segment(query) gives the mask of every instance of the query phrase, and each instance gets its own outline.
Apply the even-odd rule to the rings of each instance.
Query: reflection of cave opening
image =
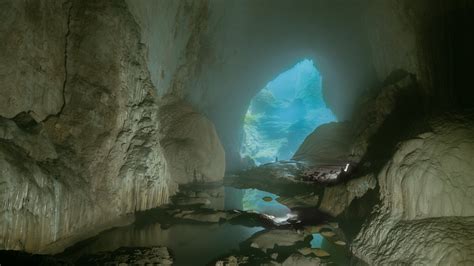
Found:
[[[312,60],[304,59],[288,70],[282,73],[264,87],[252,100],[245,116],[243,141],[241,148],[241,155],[254,160],[256,164],[268,163],[277,160],[289,160],[307,136],[318,126],[325,123],[337,120],[331,110],[327,108],[322,95],[322,78]]]

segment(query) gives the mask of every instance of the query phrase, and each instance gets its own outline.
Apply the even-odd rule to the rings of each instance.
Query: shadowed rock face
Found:
[[[185,179],[194,168],[197,174],[217,180],[223,177],[224,165],[224,154],[212,124],[184,103],[177,104],[170,118],[160,120],[160,101],[151,82],[146,62],[146,47],[140,43],[140,29],[123,1],[73,1],[56,6],[60,2],[42,1],[32,6],[25,2],[7,1],[4,6],[11,14],[1,17],[7,20],[8,31],[2,30],[1,34],[7,45],[17,41],[21,49],[3,57],[0,69],[31,73],[34,77],[11,74],[1,75],[2,92],[10,103],[0,105],[0,114],[6,117],[0,119],[0,196],[1,200],[0,231],[0,248],[24,250],[37,253],[54,253],[79,240],[115,225],[132,222],[135,211],[153,208],[167,202],[179,183],[190,181]],[[172,139],[168,134],[173,134],[175,138],[194,140],[195,143],[184,143],[179,151],[171,149],[167,140]],[[180,152],[186,154],[188,160],[180,161]],[[11,58],[22,58],[26,57],[14,64]],[[211,162],[205,154],[215,154]],[[57,89],[60,97],[51,96]],[[58,21],[45,20],[54,16]],[[23,47],[21,42],[31,42]],[[37,64],[29,67],[26,62]],[[33,40],[24,40],[28,35]],[[62,14],[56,17],[50,13]],[[16,99],[22,99],[21,105]]]
[[[474,170],[472,162],[474,147],[474,124],[472,118],[452,114],[432,120],[430,124],[433,130],[401,143],[398,150],[382,170],[378,177],[380,188],[381,202],[374,217],[365,227],[356,239],[353,249],[358,256],[372,264],[402,263],[453,265],[473,262],[474,246],[473,231],[473,206],[474,199],[472,174]]]
[[[252,97],[268,80],[303,58],[314,59],[322,72],[324,98],[339,118],[353,121],[323,126],[308,138],[294,158],[315,161],[339,161],[347,157],[361,163],[360,178],[329,189],[321,199],[323,208],[339,203],[338,214],[371,188],[380,189],[380,201],[375,214],[360,233],[352,249],[357,256],[373,264],[397,263],[454,264],[473,261],[471,219],[474,214],[472,193],[473,123],[468,114],[474,103],[470,69],[473,61],[472,1],[410,0],[382,1],[252,1],[185,0],[177,1],[102,1],[84,0],[62,1],[7,1],[0,3],[0,190],[0,248],[51,254],[78,240],[114,225],[132,222],[132,212],[152,208],[167,202],[179,185],[195,181],[219,181],[222,177],[226,161],[233,167],[238,166],[242,119]],[[358,109],[361,94],[373,94],[364,89],[379,82],[372,106]],[[405,73],[412,84],[405,87],[394,73]],[[413,129],[417,117],[430,122]],[[398,113],[399,104],[411,107]],[[457,115],[442,114],[455,109]]]
[[[49,115],[58,113],[63,105],[63,91],[65,76],[65,57],[66,35],[68,31],[69,11],[70,5],[65,1],[36,1],[27,5],[23,2],[15,1],[3,1],[0,5],[1,24],[0,33],[2,40],[0,47],[0,56],[1,60],[0,69],[1,82],[0,97],[0,116],[11,118],[22,112],[29,112],[36,120],[42,120]]]
[[[44,78],[40,79],[28,78],[33,84],[23,86],[42,95],[44,101],[34,101],[47,109],[56,106],[46,119],[35,110],[21,108],[38,120],[34,128],[22,127],[3,119],[2,124],[5,133],[1,141],[1,191],[2,213],[0,221],[1,235],[0,248],[25,250],[32,252],[57,252],[72,242],[117,223],[129,222],[133,218],[126,215],[138,210],[147,209],[166,202],[174,190],[166,169],[166,161],[157,137],[159,133],[158,110],[154,93],[144,61],[144,47],[139,44],[139,30],[123,3],[82,1],[64,4],[58,13],[65,14],[67,20],[61,21],[62,28],[55,22],[52,27],[62,29],[61,47],[46,49],[47,53],[41,53],[52,64],[57,61],[64,62],[55,68],[63,72],[60,90],[61,96],[53,99],[40,91],[42,79],[48,80],[54,90],[55,81],[50,74],[41,70],[41,66],[26,70]],[[16,18],[22,20],[34,13],[41,17],[50,17],[48,6],[54,7],[53,2],[40,2],[41,10],[24,2],[20,9],[27,10],[26,14],[17,13]],[[18,105],[6,104],[1,107],[2,113],[17,112]],[[49,32],[51,24],[44,22],[33,27],[43,27],[34,32]],[[19,90],[15,90],[12,97],[22,98],[26,94]],[[24,48],[24,54],[41,52],[32,48]],[[31,45],[47,45],[39,39],[33,39]],[[27,28],[32,25],[25,23],[20,25]],[[44,36],[52,41],[57,44],[54,38]],[[17,76],[17,81],[25,78]],[[113,25],[106,21],[114,21]]]
[[[159,115],[162,128],[163,137],[160,142],[164,149],[163,153],[166,159],[169,171],[174,181],[180,184],[184,184],[194,182],[212,182],[222,180],[225,170],[225,153],[212,123],[206,118],[197,112],[188,104],[182,101],[173,101],[163,105],[160,109]]]
[[[349,159],[351,155],[351,147],[354,140],[354,135],[352,125],[348,122],[335,122],[322,125],[315,129],[315,131],[308,136],[298,149],[293,157],[294,160],[304,161],[311,165],[344,165]]]

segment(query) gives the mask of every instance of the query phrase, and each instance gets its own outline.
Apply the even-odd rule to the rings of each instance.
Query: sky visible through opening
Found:
[[[241,155],[254,160],[257,165],[280,160],[289,160],[306,137],[319,125],[336,121],[336,117],[324,102],[322,94],[322,78],[312,60],[304,59],[293,67],[277,76],[274,80],[270,81],[252,100],[245,116],[243,141],[241,149]]]

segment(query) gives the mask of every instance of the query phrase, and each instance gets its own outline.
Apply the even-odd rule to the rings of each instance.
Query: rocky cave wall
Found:
[[[153,82],[162,85],[173,94],[186,99],[198,110],[206,115],[214,124],[226,152],[227,171],[239,170],[240,162],[239,152],[240,148],[243,119],[251,99],[266,83],[304,58],[313,59],[323,77],[323,84],[326,101],[340,119],[349,118],[354,100],[367,86],[375,76],[370,57],[369,45],[366,38],[361,14],[365,9],[365,1],[316,1],[302,0],[297,3],[283,0],[241,1],[237,0],[223,1],[127,1],[134,15],[145,30],[143,41],[149,49],[149,66]],[[172,35],[163,32],[165,25],[171,24],[174,28]],[[161,8],[167,10],[166,18],[158,18],[156,15]]]
[[[380,171],[374,172],[379,184],[380,203],[376,206],[374,214],[358,236],[352,248],[357,256],[372,264],[402,263],[447,265],[470,264],[474,261],[474,246],[472,236],[473,176],[474,128],[472,122],[473,93],[470,89],[467,70],[474,59],[472,48],[474,37],[470,32],[474,23],[472,15],[474,4],[469,1],[400,1],[373,1],[369,17],[369,27],[374,61],[379,77],[388,76],[396,70],[407,71],[416,78],[417,88],[423,96],[417,104],[418,108],[404,116],[409,120],[418,120],[417,126],[407,130],[404,138],[399,140],[391,156]]]
[[[374,65],[378,78],[382,82],[358,99],[357,107],[349,122],[325,126],[318,129],[310,135],[297,153],[295,158],[305,160],[338,159],[342,156],[347,161],[359,163],[354,179],[326,189],[320,207],[324,211],[354,220],[354,212],[363,210],[362,217],[367,220],[352,245],[353,254],[370,264],[470,265],[474,260],[472,207],[473,153],[474,128],[472,122],[474,96],[470,87],[467,70],[474,59],[473,53],[474,37],[470,32],[474,22],[471,16],[474,6],[470,1],[369,1],[366,19],[366,24]],[[334,156],[327,152],[327,147],[318,136],[337,144]],[[337,137],[345,134],[354,138],[351,145],[345,145],[348,137]]]
[[[17,1],[3,1],[0,8],[2,13],[0,33],[1,39],[0,88],[0,189],[1,205],[0,228],[0,248],[22,250],[38,253],[55,253],[80,240],[112,226],[133,221],[133,212],[149,209],[168,202],[169,196],[175,193],[178,184],[193,182],[196,177],[201,181],[221,180],[225,169],[224,152],[211,122],[177,96],[169,95],[164,99],[159,99],[173,86],[156,82],[150,72],[158,61],[167,66],[159,70],[159,77],[163,76],[176,65],[178,56],[168,53],[174,49],[174,43],[164,43],[164,53],[170,57],[156,61],[149,60],[158,54],[148,50],[142,39],[148,38],[148,30],[143,30],[124,1],[44,1],[31,2]],[[180,38],[178,32],[189,32],[185,21],[189,14],[175,17],[161,16],[166,23],[156,35]],[[169,11],[183,12],[189,8],[171,1],[161,3],[159,11],[163,14]],[[212,159],[202,154],[215,154]]]
[[[129,214],[165,203],[179,185],[197,180],[212,181],[221,179],[225,169],[224,149],[229,170],[237,169],[239,164],[240,129],[250,100],[265,83],[303,58],[314,59],[322,75],[326,101],[341,120],[350,119],[373,113],[376,123],[366,131],[354,131],[357,148],[337,150],[337,156],[351,156],[363,161],[376,132],[388,132],[385,121],[396,108],[399,88],[417,88],[415,95],[424,95],[416,107],[430,116],[429,121],[438,121],[438,112],[456,111],[461,118],[440,126],[437,122],[426,123],[429,130],[408,129],[404,141],[413,138],[420,160],[429,160],[444,147],[429,148],[439,142],[450,142],[448,148],[468,158],[472,144],[461,139],[471,139],[471,124],[465,113],[472,105],[473,96],[468,83],[468,65],[472,60],[472,35],[464,34],[472,23],[470,1],[407,1],[298,1],[205,1],[153,1],[149,0],[105,1],[42,1],[32,2],[3,1],[1,5],[0,48],[0,97],[0,148],[2,213],[0,247],[38,252],[55,252],[74,242],[120,221],[131,222]],[[424,226],[442,229],[443,237],[460,232],[471,224],[470,191],[451,197],[458,192],[447,180],[470,180],[470,171],[455,172],[440,184],[431,180],[437,173],[414,175],[409,170],[400,183],[384,173],[398,173],[412,144],[397,146],[400,136],[389,142],[397,152],[384,154],[386,166],[365,175],[367,182],[354,182],[368,190],[373,188],[375,175],[381,189],[380,214],[362,230],[354,246],[355,254],[369,262],[396,262],[413,260],[425,263],[436,261],[451,261],[452,256],[438,248],[437,258],[427,254],[422,240],[410,240],[403,235]],[[429,188],[421,201],[410,201],[416,191],[406,188],[419,186],[418,181],[440,191],[450,203],[439,208],[425,207],[433,200]],[[408,247],[421,247],[414,253],[387,254],[389,238],[409,240]],[[356,104],[362,94],[370,94],[374,84],[378,84],[374,98],[381,108],[359,110]],[[404,196],[403,201],[389,194],[396,186]],[[451,173],[450,165],[440,164],[439,173]],[[450,204],[460,204],[460,211],[445,212]],[[451,138],[443,127],[456,128],[456,137]],[[372,241],[365,241],[378,229],[381,233]],[[356,191],[349,198],[361,197],[363,193]],[[460,167],[470,166],[467,158]],[[215,158],[205,158],[204,154],[214,154]],[[469,251],[462,254],[462,258],[469,258]]]
[[[360,2],[348,4],[344,1],[301,1],[297,6],[285,1],[109,1],[42,1],[34,2],[2,1],[2,48],[1,81],[2,151],[2,247],[37,252],[57,252],[67,245],[107,227],[137,210],[152,208],[166,202],[176,189],[176,185],[194,181],[214,181],[222,178],[225,167],[224,150],[218,140],[219,135],[228,156],[229,170],[239,166],[240,159],[238,155],[243,117],[251,99],[265,83],[303,58],[315,59],[323,75],[327,100],[341,118],[349,115],[350,104],[374,72],[366,58],[369,54],[367,42],[361,33]],[[205,158],[204,154],[214,154],[215,158]],[[31,228],[42,228],[30,235]],[[199,113],[211,118],[212,123]]]

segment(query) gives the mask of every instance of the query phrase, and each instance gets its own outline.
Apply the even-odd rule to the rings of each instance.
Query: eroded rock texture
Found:
[[[136,211],[152,208],[168,202],[169,198],[189,173],[215,180],[223,177],[223,151],[211,123],[184,103],[177,105],[170,117],[160,121],[160,101],[152,84],[146,61],[147,55],[146,47],[141,43],[140,29],[123,1],[41,1],[35,2],[3,1],[2,6],[2,41],[0,70],[1,94],[0,114],[6,118],[0,118],[0,249],[16,249],[39,253],[58,252],[71,243],[112,226],[133,220],[132,214]],[[179,149],[162,148],[161,141],[169,138],[178,141]],[[208,153],[216,154],[212,161],[201,161]],[[175,169],[180,167],[189,171],[180,172]]]
[[[66,37],[68,30],[68,25],[70,4],[66,1],[37,1],[26,3],[22,1],[1,1],[0,6],[0,15],[1,19],[0,34],[2,40],[0,44],[0,74],[2,85],[0,92],[0,116],[11,118],[24,111],[29,112],[37,119],[41,120],[49,115],[58,113],[63,105],[63,86],[65,78],[65,55]]]
[[[341,214],[345,210],[349,207],[352,201],[357,198],[360,198],[366,194],[369,190],[373,190],[376,186],[377,182],[373,175],[368,175],[351,180],[346,183],[342,183],[337,185],[325,188],[324,193],[319,209],[333,216],[337,216]]]
[[[351,154],[351,146],[354,140],[354,131],[351,124],[347,122],[334,122],[332,123],[324,124],[315,129],[305,140],[298,149],[293,157],[294,160],[303,161],[311,165],[343,164],[347,161]]]
[[[25,88],[45,96],[45,101],[34,101],[45,108],[62,107],[61,112],[42,121],[30,121],[30,126],[17,119],[15,124],[8,120],[1,120],[4,133],[1,143],[2,164],[1,187],[2,191],[1,248],[40,252],[51,252],[60,250],[66,243],[109,226],[128,213],[153,207],[168,201],[168,195],[173,193],[161,148],[157,139],[159,124],[157,118],[156,100],[144,62],[144,50],[139,41],[139,30],[122,2],[77,1],[63,10],[69,20],[60,24],[69,27],[63,31],[60,54],[41,54],[53,63],[57,60],[63,62],[54,69],[63,71],[66,59],[64,91],[60,84],[60,96],[53,102],[34,84],[19,84],[19,88]],[[17,106],[9,104],[1,106],[5,113],[18,113]],[[43,82],[37,79],[18,76],[17,79],[32,82]],[[39,31],[49,32],[49,24],[45,23]],[[24,3],[22,8],[28,10],[35,8]],[[42,7],[53,6],[48,2],[41,2]],[[14,93],[15,98],[23,95],[21,90]],[[32,42],[38,45],[43,44],[40,39]],[[29,68],[26,72],[35,72],[35,69]],[[34,49],[25,49],[27,54]],[[29,112],[26,107],[20,111]]]
[[[473,219],[473,178],[474,124],[471,116],[449,115],[434,119],[429,123],[433,130],[402,143],[392,158],[381,171],[378,177],[380,188],[381,202],[374,217],[360,233],[353,246],[355,254],[371,264],[404,263],[449,265],[472,264],[474,256]]]
[[[222,180],[225,170],[225,153],[212,123],[206,118],[197,112],[188,104],[182,101],[171,100],[160,108],[160,119],[163,125],[162,129],[163,137],[160,142],[164,149],[164,154],[168,163],[168,169],[176,182],[182,184],[199,181],[200,182],[209,182]]]

